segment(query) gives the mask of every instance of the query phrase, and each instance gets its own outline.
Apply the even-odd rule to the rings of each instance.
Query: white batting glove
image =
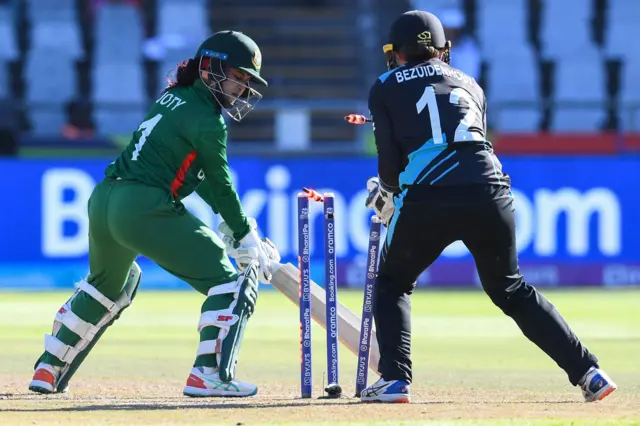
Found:
[[[267,238],[260,239],[257,230],[257,224],[254,218],[249,218],[251,230],[242,240],[236,241],[233,237],[233,232],[224,221],[220,223],[218,229],[222,236],[228,255],[234,259],[240,272],[244,271],[251,261],[257,260],[260,266],[259,277],[260,281],[264,283],[269,283],[272,277],[270,264],[280,262],[281,257],[275,245]]]
[[[377,217],[382,221],[385,226],[387,226],[393,215],[395,210],[393,197],[393,193],[384,190],[381,185],[378,177],[371,177],[367,182],[367,189],[369,193],[365,203],[367,207],[373,209]]]

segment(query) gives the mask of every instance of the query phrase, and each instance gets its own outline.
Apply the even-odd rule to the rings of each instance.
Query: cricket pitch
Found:
[[[362,404],[354,397],[356,357],[342,346],[340,352],[341,384],[347,396],[339,400],[321,400],[326,358],[323,328],[313,324],[314,399],[300,399],[299,333],[296,307],[274,289],[263,290],[245,336],[238,368],[238,379],[258,384],[260,391],[254,398],[195,399],[182,396],[182,388],[190,370],[197,343],[197,326],[201,297],[195,293],[145,292],[144,287],[132,305],[104,336],[73,379],[68,393],[49,396],[33,394],[27,390],[34,362],[42,350],[43,335],[50,330],[53,314],[69,295],[65,293],[1,293],[0,310],[0,425],[194,425],[319,424],[344,425],[358,424],[495,425],[640,425],[640,313],[636,310],[640,290],[544,291],[588,348],[594,352],[620,389],[603,402],[584,404],[579,389],[571,386],[557,366],[520,334],[519,330],[481,292],[417,292],[413,300],[413,337],[414,379],[411,404]],[[338,299],[356,313],[361,308],[362,292],[340,290]],[[597,303],[599,310],[587,308]],[[370,371],[370,380],[377,377]]]

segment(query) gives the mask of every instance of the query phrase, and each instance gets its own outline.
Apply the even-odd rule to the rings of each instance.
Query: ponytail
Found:
[[[199,58],[195,59],[191,58],[179,64],[175,72],[175,78],[167,77],[168,85],[163,91],[163,95],[166,91],[176,87],[183,87],[192,86],[199,77]]]
[[[426,61],[433,58],[437,58],[441,56],[440,51],[435,48],[430,46],[416,44],[414,45],[403,46],[399,49],[403,54],[404,58],[406,62],[413,62]]]
[[[434,58],[441,58],[443,62],[450,64],[450,56],[451,42],[447,41],[443,49],[438,49],[432,46],[423,45],[419,44],[406,46],[402,46],[400,50],[403,54],[406,62],[412,62],[425,61]]]

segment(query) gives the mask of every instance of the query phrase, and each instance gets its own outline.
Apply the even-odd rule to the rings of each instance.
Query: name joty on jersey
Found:
[[[155,102],[172,110],[172,111],[181,106],[187,103],[184,101],[180,98],[170,93],[165,93]]]

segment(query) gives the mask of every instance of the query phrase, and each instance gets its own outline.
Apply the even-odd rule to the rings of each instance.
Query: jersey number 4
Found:
[[[475,103],[470,101],[470,94],[462,88],[455,88],[450,92],[449,102],[454,105],[460,105],[460,100],[464,98],[469,106],[467,113],[456,128],[453,141],[455,142],[470,141],[482,141],[483,139],[479,133],[468,131],[469,127],[475,122],[482,123],[482,115]],[[434,86],[427,86],[424,91],[421,97],[416,104],[417,112],[419,115],[427,106],[431,123],[433,142],[435,144],[441,144],[445,142],[443,136],[440,120],[440,116]]]
[[[132,156],[132,161],[137,161],[140,154],[140,151],[145,143],[147,138],[151,133],[154,128],[158,123],[162,117],[162,114],[158,114],[152,118],[141,123],[137,130],[142,132],[139,138],[138,143],[135,144],[135,149]]]

